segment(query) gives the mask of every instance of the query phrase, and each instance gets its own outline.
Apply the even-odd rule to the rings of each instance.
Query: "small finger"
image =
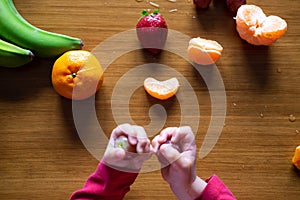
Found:
[[[160,136],[159,134],[160,138],[159,136],[158,141],[159,142],[162,144],[168,140],[172,138],[175,133],[177,129],[177,127],[168,127],[161,131]]]
[[[122,124],[118,126],[112,131],[112,133],[111,137],[115,140],[117,138],[122,135],[128,136],[131,132],[130,125],[128,124]]]
[[[133,126],[135,130],[137,137],[137,144],[136,149],[137,153],[143,153],[147,151],[148,149],[148,152],[146,153],[148,153],[150,149],[150,142],[145,131],[143,127],[139,126]],[[149,147],[147,147],[148,145]]]
[[[184,127],[179,127],[174,135],[174,136],[171,140],[171,142],[177,144],[180,148],[182,151],[186,151],[195,149],[196,148],[195,143],[195,138],[194,134],[192,130],[189,126],[182,126]]]
[[[135,130],[134,126],[133,126],[129,124],[121,124],[123,125],[119,125],[119,128],[123,134],[125,134],[128,138],[128,140],[129,144],[134,145],[138,144],[137,143],[137,137],[136,139],[137,134]]]
[[[157,153],[158,150],[160,145],[158,141],[158,138],[161,136],[158,135],[156,136],[152,139],[151,145],[152,143],[151,147],[152,145],[152,151],[153,153]]]
[[[183,139],[189,140],[190,141],[194,140],[194,135],[192,130],[190,126],[184,126],[177,128],[171,140],[173,143],[177,143]]]
[[[136,144],[136,149],[137,153],[141,153],[146,152],[146,148],[148,149],[151,147],[147,148],[147,146],[150,146],[150,141],[148,139],[144,138],[140,139],[139,138],[137,145]]]
[[[128,138],[128,142],[129,140],[130,145],[135,146],[137,143],[138,142],[136,137],[134,136],[129,135]]]

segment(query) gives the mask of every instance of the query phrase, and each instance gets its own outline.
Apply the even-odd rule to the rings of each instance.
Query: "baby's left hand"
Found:
[[[139,172],[142,166],[143,162],[147,160],[152,156],[150,151],[151,147],[150,142],[145,131],[143,127],[134,125],[125,124],[120,125],[112,131],[108,145],[106,150],[104,154],[103,161],[109,166],[116,169],[129,172]],[[119,147],[116,143],[118,140],[118,138],[122,138],[127,139],[128,147],[123,146],[124,148]]]

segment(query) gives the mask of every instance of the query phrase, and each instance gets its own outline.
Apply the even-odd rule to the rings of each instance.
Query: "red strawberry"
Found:
[[[136,30],[138,38],[140,42],[143,47],[144,48],[155,54],[160,53],[164,46],[167,38],[168,32],[168,28],[165,19],[160,15],[158,10],[156,10],[152,13],[150,14],[146,11],[145,10],[140,13],[144,16],[138,21],[138,22],[136,26]]]
[[[195,4],[196,8],[202,8],[203,9],[208,8],[211,2],[211,0],[193,0],[194,4]]]
[[[239,7],[242,5],[246,4],[246,0],[227,0],[226,3],[228,8],[232,13],[236,14]]]

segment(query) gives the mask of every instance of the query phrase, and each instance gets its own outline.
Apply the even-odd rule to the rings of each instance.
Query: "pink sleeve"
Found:
[[[139,173],[131,173],[119,171],[110,167],[106,165],[101,161],[98,166],[96,170],[88,179],[83,188],[79,190],[74,192],[69,200],[122,200],[126,193],[130,190],[130,186],[135,180],[138,174]]]
[[[231,192],[219,178],[215,175],[213,175],[207,180],[205,181],[208,183],[206,187],[197,200],[237,200]]]

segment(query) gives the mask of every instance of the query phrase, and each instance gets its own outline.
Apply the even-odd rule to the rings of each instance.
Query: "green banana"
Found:
[[[24,49],[9,43],[0,39],[0,66],[7,67],[18,67],[23,65],[31,61],[33,57],[33,53],[30,50]]]
[[[20,15],[15,6],[12,0],[0,0],[0,37],[5,40],[21,47],[27,49],[31,50],[37,57],[50,58],[56,57],[62,54],[67,51],[71,50],[80,49],[83,45],[82,41],[78,38],[76,38],[60,34],[49,32],[38,28],[32,25],[28,22]]]

